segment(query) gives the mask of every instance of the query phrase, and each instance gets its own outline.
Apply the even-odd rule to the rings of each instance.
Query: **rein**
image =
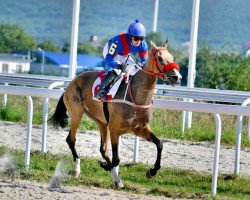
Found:
[[[132,83],[131,85],[132,81],[130,81],[129,84],[129,95],[133,104],[134,104],[138,107],[146,109],[150,108],[152,105],[152,103],[148,105],[139,105],[134,99],[132,93]]]
[[[179,66],[176,62],[170,63],[165,64],[163,67],[159,67],[161,66],[156,58],[156,53],[160,50],[168,50],[165,48],[157,48],[156,50],[152,49],[151,52],[152,56],[153,64],[151,68],[151,69],[156,67],[159,72],[160,73],[155,73],[151,71],[153,70],[148,71],[138,66],[141,71],[147,74],[158,78],[158,77],[162,79],[162,80],[166,80],[166,76],[165,72],[173,69],[177,69],[179,72]],[[129,95],[133,104],[134,104],[138,107],[146,109],[151,107],[152,105],[152,103],[148,105],[139,105],[135,100],[133,97],[132,92],[132,81],[130,81],[129,86]]]

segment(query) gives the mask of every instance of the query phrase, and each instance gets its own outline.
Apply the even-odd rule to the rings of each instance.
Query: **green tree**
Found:
[[[249,64],[250,66],[250,58],[246,58],[236,54],[232,53],[214,53],[209,46],[203,45],[199,51],[198,50],[196,65],[196,75],[195,86],[205,88],[216,88],[220,89],[231,90],[250,91],[250,78],[248,75],[250,72]]]
[[[179,58],[177,63],[179,64],[180,68],[180,73],[182,76],[181,85],[185,86],[187,85],[188,71],[188,57],[181,57],[183,58]]]
[[[151,32],[147,34],[146,39],[146,41],[149,45],[150,43],[151,39],[156,45],[161,45],[165,42],[162,38],[161,34],[157,32]]]
[[[166,42],[168,38],[162,39],[162,35],[160,33],[156,32],[152,32],[148,33],[146,37],[146,41],[149,47],[149,49],[151,49],[150,42],[151,41],[153,41],[157,46],[161,46]],[[172,48],[171,47],[171,41],[169,41],[168,48],[169,52],[173,55],[174,55],[175,60],[176,62],[180,62],[180,60],[183,56],[183,53],[180,51],[176,50]]]
[[[63,53],[70,52],[70,43],[69,42],[65,42],[61,49],[61,50]]]
[[[196,87],[209,88],[215,88],[213,85],[217,83],[211,83],[214,81],[210,79],[213,75],[214,68],[215,64],[215,60],[213,58],[211,51],[211,47],[205,44],[204,43],[197,53],[196,60],[196,70],[195,85]]]
[[[22,50],[35,50],[36,48],[36,43],[32,36],[29,35],[24,32],[22,28],[16,25],[2,24],[0,24],[0,52],[5,53],[9,53]]]
[[[55,52],[59,52],[60,50],[60,48],[58,46],[54,45],[52,41],[44,41],[40,43],[36,46],[44,50],[45,51]]]
[[[102,52],[98,48],[93,46],[89,44],[78,44],[78,53],[88,54],[95,55],[101,55]]]
[[[234,90],[246,91],[250,91],[250,75],[249,77],[250,71],[250,57],[246,58],[243,57],[239,65],[234,68],[234,73],[233,73],[235,77],[237,77],[236,81],[233,86]]]

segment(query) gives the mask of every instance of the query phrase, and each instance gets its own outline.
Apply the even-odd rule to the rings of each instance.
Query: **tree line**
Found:
[[[43,49],[44,51],[53,52],[69,52],[70,50],[70,43],[66,42],[62,45],[59,46],[48,40],[46,41],[38,42],[31,36],[25,32],[22,28],[17,25],[4,24],[0,24],[0,53],[15,53],[19,51],[31,50],[35,51],[39,48]],[[89,44],[78,44],[78,53],[97,55],[101,55],[101,53],[99,49]]]
[[[206,44],[202,44],[198,49],[196,61],[196,72],[195,87],[223,89],[229,90],[250,91],[250,58],[244,57],[243,55],[230,52],[214,52],[211,47]],[[13,53],[25,50],[37,50],[39,47],[45,51],[56,52],[70,52],[70,43],[66,42],[60,46],[56,45],[51,41],[38,42],[17,25],[0,24],[0,53]],[[170,44],[170,52],[175,56],[175,60],[181,65],[181,73],[183,76],[182,85],[187,85],[188,63],[188,55],[183,52],[172,49]],[[102,56],[102,48],[93,46],[90,44],[78,43],[78,53],[81,53]],[[164,40],[160,33],[149,33],[146,38],[148,45],[150,40],[152,40],[158,45],[164,44]],[[103,47],[106,42],[107,42],[108,38],[102,42]]]

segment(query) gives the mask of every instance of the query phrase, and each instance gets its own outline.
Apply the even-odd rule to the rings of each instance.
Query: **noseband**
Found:
[[[149,71],[142,69],[141,70],[146,73],[153,76],[161,78],[162,80],[166,80],[166,76],[165,72],[173,69],[177,69],[179,72],[179,66],[178,64],[174,62],[165,64],[164,66],[160,64],[156,57],[156,53],[160,50],[168,50],[165,48],[158,48],[156,49],[152,49],[151,51],[153,64],[151,68],[151,69],[156,67],[159,72],[160,73],[156,73],[152,72],[152,70]]]

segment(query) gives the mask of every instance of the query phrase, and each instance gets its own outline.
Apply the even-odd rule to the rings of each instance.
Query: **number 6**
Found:
[[[117,48],[117,44],[116,43],[112,43],[110,47],[108,52],[110,55],[114,55],[116,52]]]

